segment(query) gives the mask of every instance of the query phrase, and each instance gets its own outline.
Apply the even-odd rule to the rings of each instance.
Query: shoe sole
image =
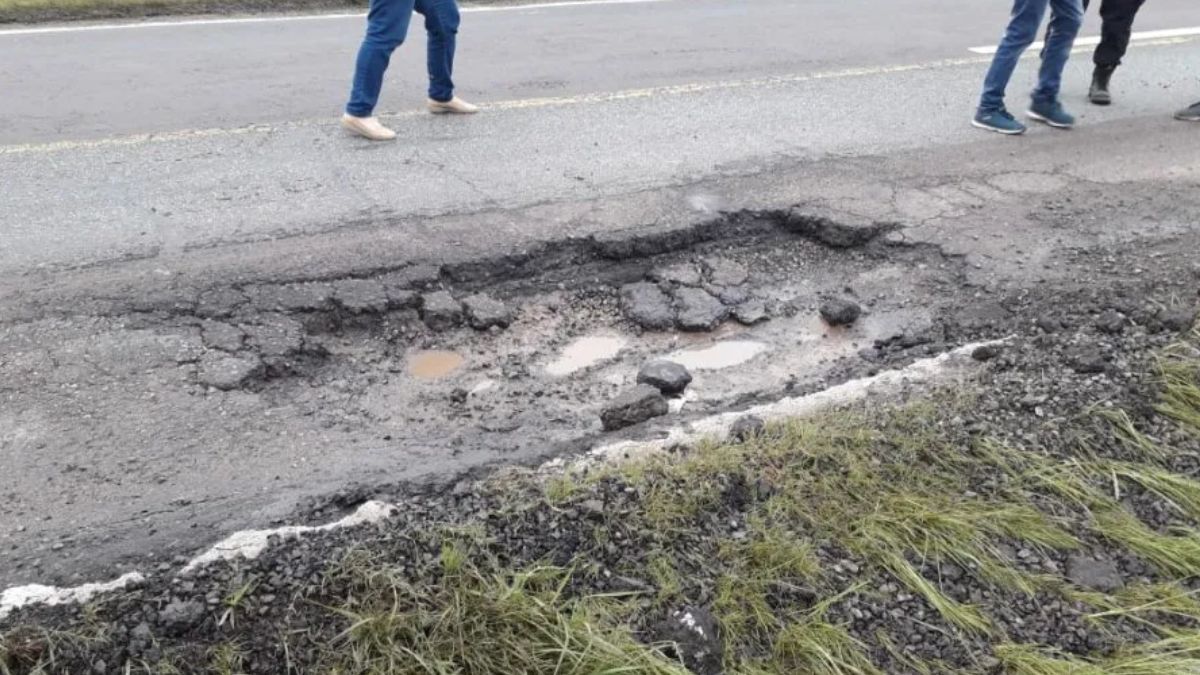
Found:
[[[1025,133],[1026,129],[1013,130],[1003,129],[981,123],[976,120],[972,120],[971,123],[973,127],[1005,135],[1021,135]]]
[[[1040,122],[1057,129],[1072,129],[1075,124],[1066,124],[1055,122],[1029,109],[1026,113],[1027,118]]]
[[[1175,119],[1180,121],[1189,122],[1200,122],[1200,117],[1187,115],[1175,115]]]
[[[465,115],[475,114],[479,111],[461,111],[450,109],[429,107],[429,113],[436,115],[461,114]]]
[[[1112,99],[1105,99],[1089,98],[1089,101],[1093,104],[1099,106],[1108,106],[1112,104]]]

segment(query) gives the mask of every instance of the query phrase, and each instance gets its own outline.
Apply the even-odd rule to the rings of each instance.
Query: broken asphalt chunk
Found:
[[[659,390],[651,386],[642,384],[623,392],[607,404],[600,414],[604,431],[614,431],[638,424],[653,418],[666,415],[669,409],[667,401]]]

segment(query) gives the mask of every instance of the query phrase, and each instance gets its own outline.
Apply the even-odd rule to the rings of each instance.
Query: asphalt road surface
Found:
[[[1036,126],[1023,138],[1003,138],[968,126],[988,57],[976,49],[996,43],[1010,7],[1006,0],[637,0],[467,11],[460,39],[459,93],[484,107],[477,117],[436,117],[423,113],[423,37],[417,30],[393,61],[382,107],[399,140],[376,145],[348,136],[336,126],[363,22],[358,16],[210,18],[129,24],[0,28],[0,584],[77,580],[76,573],[130,555],[188,555],[228,531],[290,517],[299,499],[327,494],[351,482],[405,480],[537,455],[534,449],[497,453],[491,436],[450,447],[458,427],[434,438],[404,438],[443,420],[437,407],[405,409],[415,386],[398,375],[377,382],[380,361],[357,361],[377,346],[335,345],[346,376],[318,372],[266,391],[213,391],[197,385],[178,352],[200,350],[200,328],[160,309],[188,292],[255,283],[368,276],[413,261],[463,260],[520,249],[537,242],[662,226],[727,209],[776,207],[813,200],[906,225],[905,236],[964,262],[970,284],[1041,283],[1064,251],[1108,246],[1174,252],[1200,219],[1200,127],[1170,120],[1171,112],[1199,98],[1200,13],[1193,0],[1156,0],[1145,7],[1127,63],[1114,78],[1117,104],[1101,109],[1084,103],[1091,65],[1083,48],[1068,67],[1064,99],[1080,116],[1080,127],[1067,133]],[[1024,61],[1009,92],[1016,111],[1033,83],[1035,59]],[[529,334],[506,338],[557,349],[565,335],[536,324]],[[891,298],[908,312],[921,298]],[[1090,15],[1083,35],[1097,35],[1098,19]],[[448,392],[427,392],[443,406]]]
[[[395,58],[382,106],[401,135],[398,143],[375,147],[345,136],[335,125],[363,22],[360,17],[257,19],[239,23],[179,22],[156,26],[0,30],[0,175],[3,180],[4,247],[0,250],[0,275],[176,252],[219,243],[335,231],[347,224],[602,196],[692,180],[766,161],[870,154],[936,145],[995,142],[967,125],[987,57],[967,50],[997,42],[1009,4],[998,0],[816,0],[666,0],[658,2],[556,6],[466,13],[457,78],[463,95],[484,105],[484,114],[469,120],[422,115],[423,36],[417,30]],[[1082,115],[1078,143],[1087,144],[1088,128],[1131,119],[1160,117],[1200,96],[1200,40],[1180,38],[1138,43],[1116,79],[1118,105],[1102,110],[1082,105],[1090,66],[1084,54],[1069,66],[1066,98]],[[1146,31],[1200,26],[1200,14],[1189,0],[1155,0],[1137,27]],[[1026,63],[1012,87],[1015,108],[1030,84],[1033,63]],[[417,238],[412,245],[434,252],[447,242]],[[1085,36],[1098,33],[1096,17],[1090,17]]]

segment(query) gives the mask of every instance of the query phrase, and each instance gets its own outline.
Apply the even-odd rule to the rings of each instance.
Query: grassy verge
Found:
[[[127,647],[115,626],[165,592],[151,589],[107,600],[63,619],[27,622],[0,639],[0,673],[64,672],[112,653],[124,653],[131,672],[315,672],[348,674],[537,673],[700,673],[779,674],[962,673],[1166,675],[1200,672],[1200,483],[1192,477],[1200,430],[1200,336],[1198,332],[1159,360],[1161,395],[1152,418],[1081,412],[1062,447],[1028,448],[973,436],[955,421],[973,403],[955,391],[893,409],[845,411],[781,425],[743,444],[706,444],[669,456],[542,481],[526,476],[498,477],[485,484],[467,518],[413,516],[341,543],[316,580],[292,586],[282,599],[271,563],[225,569],[223,600],[189,631],[142,636],[149,647]],[[1103,589],[1071,582],[1069,559],[1082,554],[1116,562],[1124,583]],[[678,632],[680,614],[712,619],[700,640]],[[275,560],[295,560],[295,550],[284,546]]]

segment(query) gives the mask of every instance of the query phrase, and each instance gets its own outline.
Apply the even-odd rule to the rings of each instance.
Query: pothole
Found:
[[[732,340],[717,343],[705,348],[679,350],[666,358],[691,370],[720,370],[733,367],[747,362],[767,351],[768,347],[765,343],[743,340]]]
[[[464,356],[456,352],[441,350],[427,350],[418,352],[410,357],[407,364],[407,371],[409,375],[422,380],[437,380],[445,378],[463,366],[466,360]]]

